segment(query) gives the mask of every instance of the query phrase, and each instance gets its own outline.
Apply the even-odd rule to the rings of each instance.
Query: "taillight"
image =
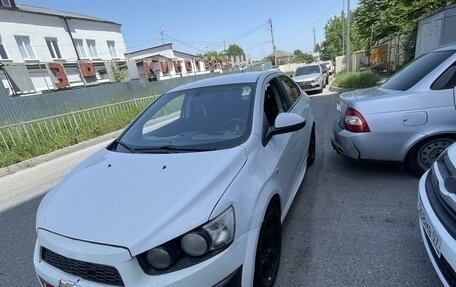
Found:
[[[370,132],[369,126],[368,125],[362,114],[355,109],[351,107],[348,107],[345,113],[345,117],[344,119],[345,125],[345,129],[352,132]]]

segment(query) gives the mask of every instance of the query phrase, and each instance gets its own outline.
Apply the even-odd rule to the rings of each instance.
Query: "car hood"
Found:
[[[98,243],[125,247],[129,249],[132,255],[136,255],[185,233],[208,221],[213,209],[231,182],[245,163],[247,158],[244,148],[238,147],[232,149],[193,153],[154,154],[135,154],[121,153],[102,150],[90,157],[69,174],[52,190],[44,198],[39,208],[37,216],[37,227],[71,238]]]
[[[313,74],[308,74],[304,75],[294,76],[293,79],[295,82],[306,81],[312,80],[320,76],[320,74],[319,73],[315,73]]]

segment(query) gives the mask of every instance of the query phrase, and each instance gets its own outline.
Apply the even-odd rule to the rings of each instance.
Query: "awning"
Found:
[[[2,67],[5,72],[9,82],[12,87],[11,87],[15,93],[22,94],[35,92],[35,88],[32,81],[26,66],[25,64],[16,64],[12,65],[6,65]]]

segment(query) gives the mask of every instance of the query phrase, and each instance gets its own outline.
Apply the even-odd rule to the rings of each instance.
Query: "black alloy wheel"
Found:
[[[273,285],[277,276],[280,258],[282,235],[280,210],[277,203],[271,202],[265,215],[260,231],[257,247],[255,262],[254,285],[256,287],[269,287]]]

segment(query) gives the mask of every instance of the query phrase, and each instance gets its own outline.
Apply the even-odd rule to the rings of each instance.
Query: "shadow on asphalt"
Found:
[[[43,196],[39,196],[14,207],[1,212],[0,217],[0,281],[1,286],[37,286],[38,282],[36,278],[33,263],[33,252],[36,239],[35,225],[36,213],[39,204]]]

